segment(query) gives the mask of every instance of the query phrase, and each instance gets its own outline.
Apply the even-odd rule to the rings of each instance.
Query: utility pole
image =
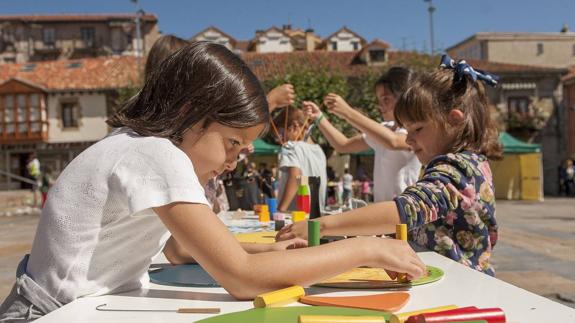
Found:
[[[429,23],[430,25],[430,54],[433,55],[435,54],[434,34],[433,19],[433,13],[436,9],[433,5],[432,0],[424,0],[424,2],[428,2]]]
[[[135,20],[136,24],[136,32],[135,53],[137,64],[138,79],[141,79],[142,72],[141,59],[143,55],[142,46],[143,43],[141,37],[141,18],[142,10],[138,0],[129,0],[136,5],[136,16]]]

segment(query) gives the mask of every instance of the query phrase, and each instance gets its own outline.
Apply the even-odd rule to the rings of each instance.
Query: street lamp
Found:
[[[141,36],[141,29],[140,25],[141,23],[141,19],[140,17],[142,13],[142,10],[139,4],[139,0],[129,0],[136,5],[136,40],[135,53],[137,57],[143,57],[141,47],[142,47]]]
[[[432,0],[424,0],[424,2],[428,2],[429,21],[430,25],[430,38],[431,50],[430,54],[432,55],[435,53],[434,38],[433,18],[433,13],[436,9],[433,5]]]
[[[138,79],[142,80],[141,79],[142,73],[142,68],[141,57],[143,56],[142,45],[143,43],[141,37],[141,29],[140,25],[141,19],[141,15],[143,11],[140,7],[138,0],[129,0],[136,5],[136,33],[135,52],[137,67]]]

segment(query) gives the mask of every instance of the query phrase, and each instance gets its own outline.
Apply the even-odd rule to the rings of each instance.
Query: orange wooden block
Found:
[[[390,293],[378,294],[373,295],[357,296],[328,297],[318,296],[304,296],[299,299],[299,302],[310,305],[343,307],[356,308],[393,312],[400,310],[409,300],[410,296],[408,293],[400,292],[394,292]]]

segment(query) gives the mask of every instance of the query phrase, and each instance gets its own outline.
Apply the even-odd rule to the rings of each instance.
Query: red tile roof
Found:
[[[134,85],[138,83],[137,63],[137,58],[132,56],[103,57],[75,60],[63,60],[31,63],[13,64],[6,64],[0,65],[0,84],[13,78],[23,81],[28,84],[35,85],[50,91],[77,90],[98,90],[119,88]],[[146,61],[142,59],[142,67]]]
[[[272,78],[286,74],[293,67],[323,68],[334,71],[338,71],[349,76],[356,76],[367,72],[371,69],[376,70],[380,70],[382,66],[369,66],[359,61],[358,52],[347,52],[316,51],[312,52],[272,53],[246,53],[241,56],[258,77],[263,80]],[[536,73],[536,74],[555,73],[562,73],[562,69],[526,65],[508,64],[474,60],[468,60],[473,67],[497,74]],[[439,59],[429,55],[412,52],[397,52],[393,51],[389,53],[389,59],[387,66],[399,65],[417,67],[413,64],[423,67],[437,66]]]
[[[137,61],[135,56],[117,56],[115,57],[104,57],[76,60],[66,60],[30,63],[0,65],[0,84],[12,78],[52,91],[79,90],[95,90],[110,89],[138,85]],[[313,69],[318,68],[343,74],[349,76],[358,76],[366,73],[371,70],[380,71],[382,66],[369,66],[360,61],[357,52],[341,52],[319,51],[310,52],[300,51],[288,53],[255,53],[249,52],[241,54],[241,58],[246,62],[259,79],[265,80],[283,76],[290,72],[292,68],[300,69],[304,67]],[[521,74],[560,74],[563,69],[511,64],[507,64],[470,60],[469,62],[473,67],[497,74],[501,76]],[[410,66],[418,70],[436,66],[438,58],[423,54],[412,52],[397,52],[391,51],[389,55],[387,66],[397,65]],[[145,65],[143,58],[141,66]],[[71,67],[74,62],[77,66]]]
[[[56,22],[99,21],[135,19],[136,15],[132,13],[95,14],[77,14],[72,13],[68,14],[49,14],[27,15],[0,15],[0,21],[11,21],[34,22]],[[146,13],[141,16],[141,19],[148,21],[158,21],[157,17],[154,14]]]

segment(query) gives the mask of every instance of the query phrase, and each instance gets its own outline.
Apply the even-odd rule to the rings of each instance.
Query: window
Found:
[[[55,29],[53,28],[44,28],[43,31],[43,40],[44,44],[49,46],[53,46],[55,42]]]
[[[509,97],[508,100],[508,109],[510,116],[514,114],[517,115],[521,116],[525,116],[529,114],[529,103],[530,101],[528,97]]]
[[[331,42],[331,46],[333,51],[337,51],[338,50],[338,46],[336,45],[338,45],[336,41],[332,41],[334,42]]]
[[[31,128],[32,132],[37,132],[41,131],[41,123],[42,117],[40,107],[40,96],[37,94],[32,94],[29,96],[29,100],[30,114],[29,119],[31,122]]]
[[[537,46],[537,55],[542,55],[544,52],[544,44],[542,43],[538,43]]]
[[[62,128],[73,128],[78,127],[79,111],[78,101],[67,101],[65,102],[61,102],[61,108]]]
[[[17,114],[18,128],[18,132],[22,133],[27,132],[28,128],[27,118],[28,120],[27,112],[26,95],[22,94],[18,94],[20,95],[17,95]]]
[[[5,129],[7,133],[13,133],[15,132],[14,127],[14,96],[12,95],[9,95],[5,96],[5,102],[4,109],[5,107],[4,116],[4,121],[6,124],[6,129]]]
[[[373,62],[385,62],[386,59],[386,55],[385,50],[378,49],[376,50],[370,50],[369,53],[370,61]]]
[[[354,51],[360,50],[359,49],[359,42],[355,41],[354,41],[352,42],[351,43]]]
[[[92,27],[82,27],[81,30],[81,38],[84,43],[86,47],[93,47],[95,44],[95,29]]]

